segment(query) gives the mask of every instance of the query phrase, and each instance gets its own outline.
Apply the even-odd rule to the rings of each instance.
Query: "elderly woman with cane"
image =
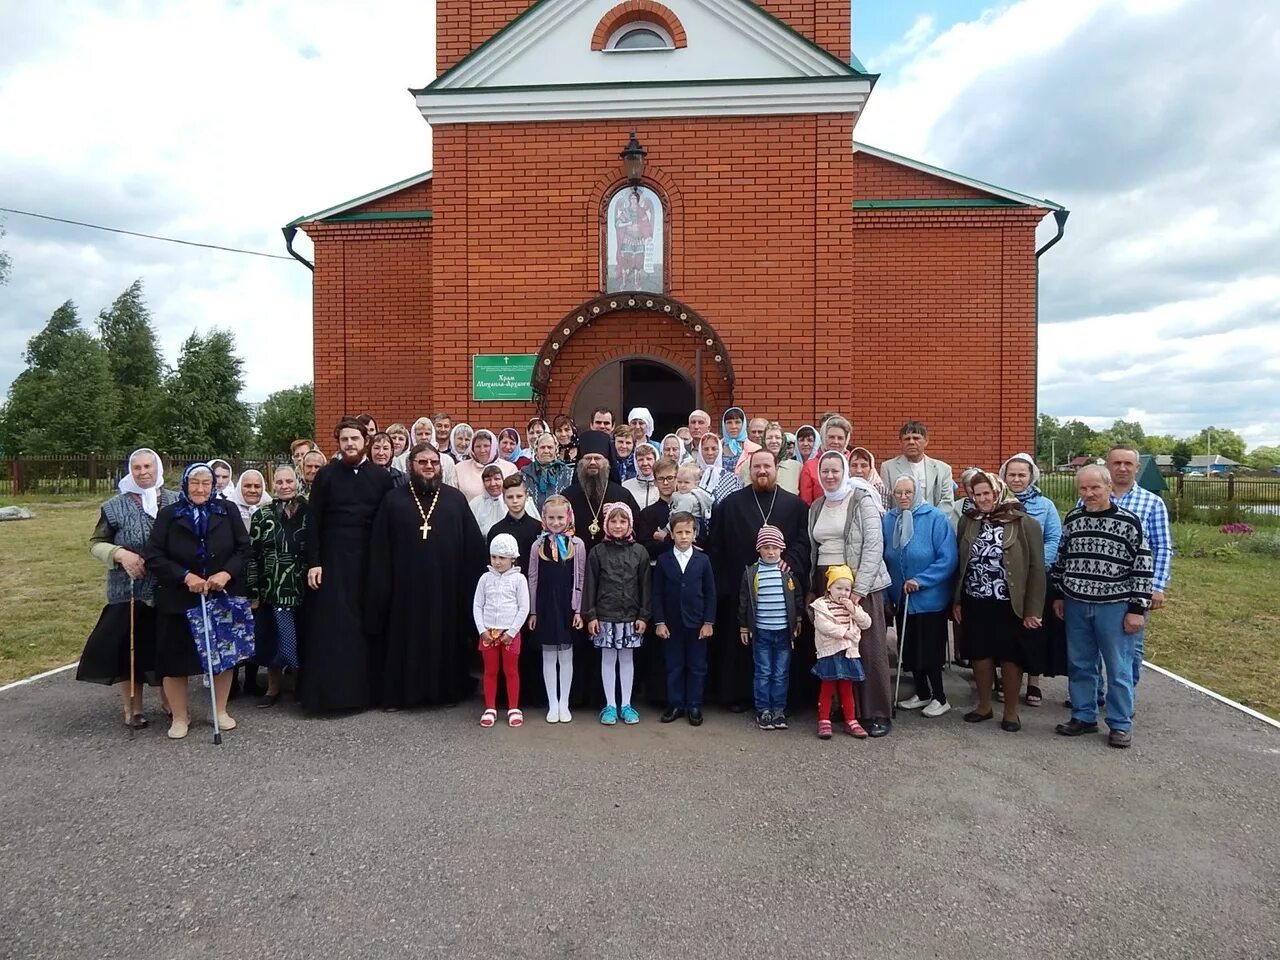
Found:
[[[126,474],[118,483],[119,494],[102,504],[99,519],[90,539],[90,554],[106,566],[106,604],[86,644],[77,669],[76,680],[110,685],[120,682],[125,725],[134,730],[148,726],[143,710],[142,683],[159,684],[155,671],[155,579],[147,573],[144,554],[157,513],[174,502],[176,495],[163,489],[163,469],[159,455],[149,448],[140,448],[129,455]]]
[[[937,718],[951,710],[941,680],[947,645],[950,584],[957,562],[956,537],[944,512],[924,501],[913,477],[905,474],[897,479],[893,491],[893,507],[883,519],[884,557],[891,581],[887,596],[894,610],[901,651],[898,674],[908,665],[914,677],[915,691],[912,697],[896,704],[906,710],[922,709],[924,717]]]
[[[214,474],[207,464],[193,464],[184,472],[177,501],[158,512],[146,551],[146,568],[156,579],[156,664],[173,717],[167,736],[174,740],[186,737],[189,725],[187,698],[188,678],[203,672],[199,644],[189,623],[188,611],[205,608],[207,597],[220,593],[232,596],[243,596],[243,576],[251,554],[249,537],[237,508],[213,497]],[[215,671],[212,684],[217,726],[222,730],[234,729],[236,722],[225,710],[234,670]],[[208,617],[200,617],[208,630]]]

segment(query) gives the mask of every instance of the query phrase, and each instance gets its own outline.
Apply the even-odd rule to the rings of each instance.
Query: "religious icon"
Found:
[[[607,291],[642,291],[660,293],[664,290],[663,268],[664,264],[662,209],[661,200],[654,191],[644,186],[633,187],[627,186],[615,193],[609,204],[607,232]]]

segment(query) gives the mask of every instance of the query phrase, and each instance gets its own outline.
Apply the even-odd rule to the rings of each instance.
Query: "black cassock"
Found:
[[[369,537],[373,519],[385,495],[394,487],[389,472],[365,459],[354,468],[338,460],[322,466],[311,486],[306,547],[307,565],[323,567],[321,589],[309,592],[305,605],[308,628],[300,654],[300,699],[304,708],[311,711],[367,709],[371,701],[371,648],[364,618],[364,599]]]
[[[756,537],[766,520],[781,530],[786,545],[781,558],[797,576],[802,587],[808,584],[810,561],[810,543],[808,533],[808,509],[800,498],[782,489],[762,494],[749,487],[729,495],[713,509],[707,546],[717,582],[717,606],[707,688],[721,703],[751,705],[753,701],[753,661],[750,647],[741,645],[739,637],[738,606],[741,580],[746,567],[757,560]],[[798,671],[807,671],[813,662],[812,651],[806,663],[801,645],[798,641],[793,655],[792,676],[794,682]]]
[[[581,538],[589,551],[604,540],[604,524],[603,505],[621,501],[631,509],[633,524],[638,518],[639,508],[633,496],[619,484],[612,481],[608,483],[603,501],[588,501],[587,495],[579,482],[575,481],[561,493],[569,501],[573,511],[576,535]],[[598,531],[594,534],[589,530],[593,520],[597,523]]]
[[[474,684],[468,669],[478,640],[471,612],[477,582],[487,566],[487,546],[463,493],[443,483],[438,489],[439,500],[432,511],[433,494],[419,495],[416,503],[412,486],[399,487],[386,497],[374,523],[369,555],[368,619],[382,654],[378,693],[381,706],[402,708],[456,703],[468,696]],[[430,529],[425,541],[422,536],[423,512],[430,512]]]

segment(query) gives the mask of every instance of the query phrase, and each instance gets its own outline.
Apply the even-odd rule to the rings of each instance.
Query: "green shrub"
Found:
[[[1242,541],[1239,546],[1247,553],[1260,555],[1274,559],[1280,559],[1280,533],[1272,532],[1258,532]]]

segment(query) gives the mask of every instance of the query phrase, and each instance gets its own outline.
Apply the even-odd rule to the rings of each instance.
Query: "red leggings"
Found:
[[[852,680],[821,680],[818,701],[818,720],[829,720],[830,716],[833,691],[838,690],[843,714],[846,722],[856,719],[853,686]]]
[[[499,661],[505,676],[509,710],[518,708],[520,680],[518,666],[518,641],[510,646],[497,645],[480,648],[483,664],[483,690],[486,709],[496,709]]]

